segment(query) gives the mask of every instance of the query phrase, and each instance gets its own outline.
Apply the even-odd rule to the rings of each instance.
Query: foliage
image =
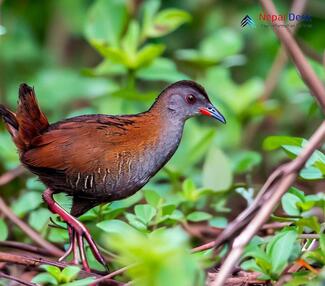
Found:
[[[147,109],[162,89],[168,84],[181,79],[194,79],[204,86],[212,101],[226,117],[228,125],[222,126],[204,117],[187,121],[180,147],[168,164],[140,191],[132,197],[96,207],[80,217],[110,260],[112,271],[128,265],[128,270],[115,279],[126,283],[131,280],[134,285],[205,285],[205,270],[215,266],[220,259],[205,251],[194,254],[190,253],[191,248],[209,241],[248,205],[252,203],[261,185],[276,166],[294,159],[308,143],[307,139],[324,116],[292,64],[284,67],[271,96],[264,96],[266,78],[280,46],[270,28],[240,28],[239,23],[244,15],[258,15],[261,10],[257,5],[236,4],[229,1],[161,1],[156,0],[134,1],[123,0],[69,1],[45,1],[41,4],[33,1],[13,2],[7,0],[1,3],[0,44],[0,102],[15,108],[19,83],[26,82],[34,86],[41,106],[51,122],[76,115],[94,113],[117,114],[136,113]],[[325,252],[324,222],[325,208],[324,184],[325,164],[324,145],[313,154],[299,174],[298,184],[285,193],[270,222],[290,224],[277,230],[262,230],[248,245],[241,259],[241,269],[259,272],[260,279],[277,281],[299,258],[320,271],[319,275],[307,268],[299,270],[286,285],[320,285],[324,282]],[[45,207],[40,196],[44,187],[33,175],[27,174],[1,188],[1,194],[14,213],[50,242],[67,247],[68,237],[65,225]],[[53,266],[43,266],[43,272],[35,275],[32,282],[44,285],[89,285],[94,278],[80,278],[80,268],[71,266],[61,270]],[[322,11],[315,11],[309,6],[313,19],[313,28],[300,27],[297,31],[296,37],[309,45],[318,53],[324,52],[324,24],[319,17]],[[18,155],[7,131],[0,125],[0,166],[2,173],[19,165]],[[29,238],[8,220],[0,217],[0,241],[9,240],[30,243]],[[71,205],[71,199],[59,193],[55,199],[68,210]],[[323,65],[310,59],[313,67],[324,82],[325,76]],[[314,239],[301,239],[304,234],[318,235],[319,246],[309,249]],[[274,0],[280,12],[287,13],[289,3]],[[91,269],[103,270],[88,251]],[[6,280],[0,280],[0,285],[8,285]]]

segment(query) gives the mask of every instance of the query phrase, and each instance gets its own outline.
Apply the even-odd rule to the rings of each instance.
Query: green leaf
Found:
[[[130,213],[126,213],[125,216],[128,221],[130,225],[137,229],[141,231],[146,231],[147,229],[147,225],[140,220],[136,215]]]
[[[276,150],[274,149],[279,149],[282,145],[286,145],[301,146],[303,139],[298,137],[284,136],[268,136],[263,142],[263,149],[267,151]]]
[[[85,34],[87,39],[91,42],[94,40],[99,41],[110,44],[114,47],[117,47],[122,34],[125,28],[128,16],[127,13],[126,2],[123,0],[97,0],[91,7],[86,21],[85,30]]]
[[[48,222],[51,215],[51,213],[48,209],[42,208],[39,209],[34,211],[30,213],[28,220],[29,225],[30,225],[35,229],[38,231],[41,231],[47,223]]]
[[[68,266],[63,269],[61,273],[61,281],[64,282],[70,282],[76,279],[80,271],[80,267],[76,266]]]
[[[252,151],[242,151],[235,156],[232,161],[233,167],[235,172],[240,174],[243,173],[252,171],[253,167],[259,165],[262,159],[260,154],[256,152]]]
[[[170,8],[172,9],[166,9],[158,13],[153,19],[150,27],[148,21],[146,24],[146,35],[149,37],[160,37],[170,33],[175,30],[181,25],[191,20],[191,16],[186,12],[182,10],[176,9]]]
[[[196,211],[191,213],[190,214],[186,216],[187,220],[194,222],[203,221],[208,220],[212,218],[212,215],[208,213],[200,211]]]
[[[148,225],[156,214],[156,209],[150,205],[148,204],[143,204],[141,205],[136,205],[135,208],[135,213],[138,218],[145,224]]]
[[[18,200],[13,203],[12,208],[13,212],[18,216],[21,217],[23,216],[27,213],[37,208],[42,202],[42,197],[40,193],[36,192],[29,191],[21,195]]]
[[[57,280],[51,275],[48,273],[41,273],[39,274],[38,274],[34,277],[33,278],[31,282],[40,285],[45,285],[49,284],[54,285],[59,285]]]
[[[287,265],[297,237],[297,232],[294,230],[285,230],[275,235],[267,246],[266,251],[267,255],[270,257],[271,261],[272,269],[272,273],[277,276],[280,275]]]
[[[306,180],[319,180],[324,178],[323,174],[320,169],[316,168],[317,167],[309,166],[311,167],[306,167],[301,170],[299,174],[300,177]]]
[[[295,222],[296,225],[300,227],[301,232],[304,231],[304,230],[306,227],[318,233],[320,232],[320,224],[318,221],[317,217],[313,216],[309,217],[302,218]]]
[[[203,173],[202,177],[204,187],[212,189],[216,191],[221,191],[229,189],[232,183],[233,177],[229,159],[220,149],[215,148],[211,148],[206,157],[203,168]]]
[[[198,192],[196,187],[195,184],[192,179],[187,178],[183,183],[182,186],[182,193],[184,196],[186,200],[195,202],[199,197],[200,193]]]
[[[47,265],[43,265],[40,267],[44,269],[58,281],[60,281],[61,276],[61,272],[60,268],[56,267],[57,266]]]
[[[121,234],[131,232],[136,230],[126,223],[120,220],[105,220],[107,221],[103,221],[97,224],[97,228],[98,227],[108,233],[119,234]]]
[[[325,235],[323,232],[322,234],[321,232],[319,241],[320,243],[320,248],[325,258]]]
[[[224,217],[213,217],[213,218],[209,220],[209,225],[217,228],[226,228],[228,224],[227,219]]]
[[[161,200],[163,199],[158,192],[154,190],[153,190],[148,189],[144,190],[144,196],[147,202],[152,206],[156,208]]]
[[[135,62],[129,63],[129,67],[132,68],[139,68],[146,65],[150,64],[154,59],[158,57],[163,53],[165,49],[165,45],[161,44],[148,44],[142,48],[137,54],[136,57]]]
[[[183,79],[188,79],[188,76],[178,71],[175,63],[171,60],[167,58],[161,58],[161,57],[153,60],[149,65],[139,68],[136,73],[136,77],[141,79],[153,81],[157,80],[158,81],[162,81],[172,82],[177,81]]]
[[[126,54],[128,58],[128,62],[135,62],[136,60],[136,55],[139,42],[139,25],[137,21],[133,20],[132,20],[125,35],[122,40],[122,47]]]
[[[281,201],[282,207],[287,214],[291,216],[298,216],[302,213],[297,205],[298,202],[302,202],[302,201],[299,197],[294,194],[288,192],[282,197]]]
[[[0,241],[3,241],[7,239],[8,235],[8,229],[6,224],[4,220],[0,218]]]

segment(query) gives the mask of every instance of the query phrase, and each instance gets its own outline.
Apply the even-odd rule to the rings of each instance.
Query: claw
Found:
[[[90,272],[90,268],[87,259],[85,251],[84,239],[86,240],[96,260],[104,266],[108,270],[106,263],[104,259],[98,249],[89,232],[85,226],[74,217],[57,204],[53,198],[54,192],[47,188],[43,194],[44,201],[48,204],[49,207],[52,212],[57,214],[67,223],[70,241],[70,244],[66,252],[60,259],[60,261],[67,258],[73,252],[73,263],[76,264],[81,260],[83,266],[86,271]]]

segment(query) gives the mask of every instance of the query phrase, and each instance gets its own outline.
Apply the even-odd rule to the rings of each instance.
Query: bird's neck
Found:
[[[171,111],[165,109],[159,108],[156,104],[147,112],[147,116],[151,118],[150,122],[151,126],[149,127],[156,129],[157,132],[155,137],[156,141],[152,147],[152,151],[147,154],[155,165],[152,169],[158,171],[170,159],[177,149],[182,137],[185,119],[179,117],[174,115]]]

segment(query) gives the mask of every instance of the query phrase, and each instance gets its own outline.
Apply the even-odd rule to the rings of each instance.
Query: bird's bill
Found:
[[[199,111],[203,115],[212,117],[225,124],[226,124],[226,120],[224,116],[212,105],[210,105],[210,106],[202,108],[201,107]]]

